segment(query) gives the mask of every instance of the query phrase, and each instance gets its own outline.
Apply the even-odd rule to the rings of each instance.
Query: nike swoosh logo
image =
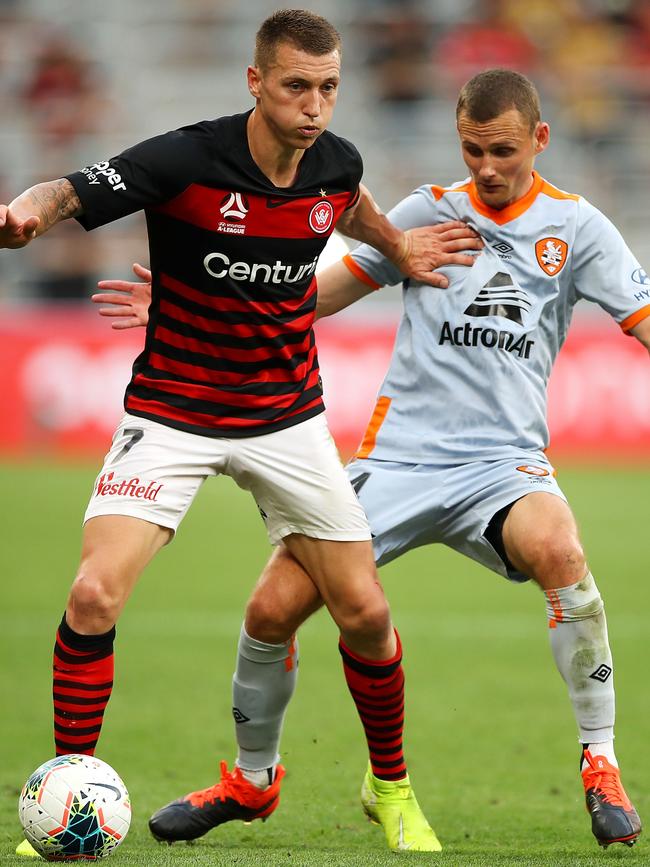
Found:
[[[288,203],[293,200],[287,198],[273,199],[267,198],[266,203],[266,207],[270,209],[276,208]]]
[[[399,825],[398,848],[400,850],[408,850],[412,847],[413,843],[406,843],[404,839],[403,818],[401,815],[399,818]]]
[[[122,796],[122,792],[116,787],[109,784],[94,782],[90,782],[86,783],[91,786],[105,788],[111,791],[115,794],[115,799],[120,800]]]

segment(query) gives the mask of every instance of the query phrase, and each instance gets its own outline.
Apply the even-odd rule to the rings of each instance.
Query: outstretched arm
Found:
[[[151,300],[151,271],[136,262],[132,267],[134,274],[143,282],[139,283],[135,282],[118,280],[107,280],[98,282],[98,287],[104,291],[93,295],[91,300],[97,304],[109,304],[115,306],[107,307],[100,307],[98,312],[101,316],[117,318],[110,326],[117,331],[140,326],[146,326],[148,322],[148,311]]]
[[[42,235],[59,221],[82,215],[82,206],[73,186],[68,179],[58,179],[33,186],[12,201],[8,206],[0,205],[0,248],[17,249],[25,246],[36,237]]]
[[[449,286],[445,275],[433,273],[433,269],[446,265],[473,265],[474,257],[458,251],[479,250],[484,246],[478,234],[464,223],[456,221],[402,231],[391,223],[378,207],[369,191],[360,184],[360,196],[355,206],[346,211],[337,223],[337,229],[343,234],[372,246],[394,263],[404,275],[414,278],[419,282],[442,288]]]
[[[316,312],[316,319],[331,315],[345,308],[374,291],[374,287],[359,280],[341,260],[329,266],[317,275],[318,289]]]

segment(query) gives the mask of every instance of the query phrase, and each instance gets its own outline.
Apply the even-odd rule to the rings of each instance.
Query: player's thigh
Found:
[[[282,431],[234,442],[228,471],[240,487],[250,491],[256,500],[271,542],[276,544],[293,533],[316,539],[340,542],[369,541],[370,533],[366,517],[349,482],[322,414],[312,419]]]
[[[386,617],[387,605],[381,587],[378,582],[372,547],[369,541],[343,542],[319,539],[299,534],[291,534],[284,539],[284,544],[297,561],[301,564],[318,589],[325,603],[339,625],[357,617],[370,620]]]
[[[147,419],[126,415],[117,429],[101,470],[95,481],[92,494],[84,518],[84,523],[101,516],[114,515],[140,519],[175,532],[206,476],[215,474],[218,470],[220,456],[220,441],[179,431]]]
[[[139,518],[119,515],[103,515],[92,518],[86,522],[83,529],[80,565],[71,595],[78,604],[99,605],[121,609],[142,572],[154,556],[169,540],[172,534],[170,529]]]
[[[504,548],[509,559],[516,567],[535,579],[545,590],[578,582],[584,577],[586,565],[575,519],[567,502],[546,492],[535,492],[522,497],[513,504],[503,524],[502,537]]]
[[[511,560],[504,546],[503,527],[518,503],[538,494],[543,495],[544,500],[561,510],[568,509],[564,495],[556,480],[553,468],[542,453],[533,456],[495,461],[475,462],[452,468],[446,472],[444,501],[448,510],[448,518],[441,541],[497,573],[514,581],[526,581],[533,576],[518,558],[516,564]]]

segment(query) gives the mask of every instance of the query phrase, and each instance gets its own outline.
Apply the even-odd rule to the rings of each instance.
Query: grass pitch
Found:
[[[108,708],[98,755],[116,767],[130,789],[135,814],[127,841],[110,859],[114,865],[387,865],[402,862],[465,865],[648,865],[650,852],[644,836],[634,849],[599,850],[591,835],[577,770],[578,746],[570,707],[549,651],[542,596],[533,586],[516,587],[441,546],[415,551],[381,571],[404,644],[407,679],[407,758],[419,801],[443,841],[443,855],[390,854],[379,829],[364,821],[357,797],[367,759],[361,729],[343,681],[334,627],[322,611],[302,629],[299,686],[286,720],[283,755],[288,770],[280,808],[267,823],[228,824],[192,846],[161,847],[150,838],[145,822],[152,811],[173,797],[216,781],[219,758],[234,758],[233,726],[230,716],[230,682],[244,601],[270,550],[254,504],[227,479],[206,484],[175,540],[146,572],[118,627],[115,692]],[[15,805],[23,780],[51,754],[50,666],[53,639],[78,556],[80,522],[96,469],[31,464],[0,468],[0,495],[4,504],[0,564],[3,586],[0,610],[0,864],[31,864],[12,855],[20,834]],[[610,471],[563,471],[559,477],[578,517],[589,561],[606,602],[616,669],[618,706],[617,751],[627,787],[642,817],[650,821],[648,724],[650,709],[647,669],[650,656],[650,587],[647,566],[650,470]]]

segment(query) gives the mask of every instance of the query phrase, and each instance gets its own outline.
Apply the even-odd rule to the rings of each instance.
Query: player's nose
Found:
[[[320,114],[321,110],[320,101],[320,94],[317,90],[307,92],[305,102],[303,106],[303,112],[309,117],[313,119],[317,118]]]

